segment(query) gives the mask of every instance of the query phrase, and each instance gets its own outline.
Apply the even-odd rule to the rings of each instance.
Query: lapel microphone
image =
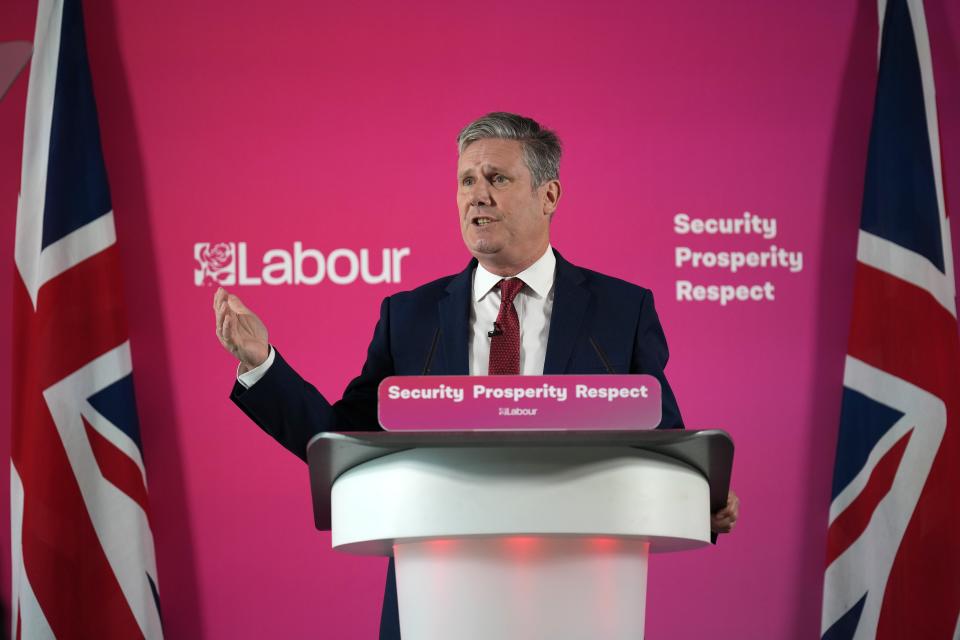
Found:
[[[595,339],[590,335],[589,341],[605,368],[608,374],[615,374],[616,372],[607,358],[605,353]]]
[[[502,335],[503,332],[500,326],[497,322],[494,322],[494,329],[487,332],[488,337],[491,338]]]
[[[431,365],[437,346],[441,331],[439,325],[434,333],[431,345],[422,371],[422,375],[428,375],[431,371]]]

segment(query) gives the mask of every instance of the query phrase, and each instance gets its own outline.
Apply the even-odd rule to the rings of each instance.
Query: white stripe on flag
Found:
[[[20,197],[18,201],[16,226],[15,261],[35,307],[40,269],[40,258],[49,150],[63,8],[62,0],[40,0],[34,42],[34,56],[31,65],[27,98]]]
[[[857,249],[857,260],[867,265],[901,279],[927,292],[942,306],[956,318],[957,313],[954,287],[952,278],[946,276],[928,259],[922,255],[861,229],[859,233]]]
[[[11,638],[17,638],[17,620],[21,622],[20,637],[25,640],[43,640],[55,638],[32,589],[24,565],[22,551],[22,531],[24,500],[24,491],[21,479],[11,460],[11,549],[12,553]]]
[[[863,534],[829,565],[825,573],[821,636],[867,592],[868,596],[861,614],[854,639],[869,639],[875,636],[887,580],[897,552],[897,547],[912,516],[946,429],[946,407],[940,398],[906,381],[847,355],[844,374],[844,386],[906,414],[891,431],[899,429],[901,438],[906,424],[913,429],[889,491],[876,507]],[[831,524],[841,510],[839,505],[848,504],[860,493],[849,486],[839,495],[830,508]],[[857,475],[861,490],[866,483],[870,470],[866,469]],[[881,455],[871,455],[868,463],[877,461]]]
[[[36,294],[43,285],[72,267],[106,249],[116,243],[116,236],[113,211],[111,210],[75,230],[43,249],[40,256],[37,277],[32,298],[36,308]]]
[[[951,234],[946,214],[942,174],[938,116],[936,105],[936,94],[929,38],[925,17],[925,12],[922,0],[907,0],[917,49],[924,101],[926,121],[932,162],[941,232],[945,271],[951,292],[955,296]]]
[[[132,369],[129,340],[95,359],[80,369],[46,389],[43,394],[60,436],[98,538],[127,601],[146,639],[151,640],[163,638],[159,614],[147,576],[151,578],[158,589],[154,543],[147,518],[140,505],[104,478],[94,455],[81,419],[81,410],[90,396],[129,374]]]
[[[42,241],[52,118],[60,47],[46,44],[60,42],[63,7],[62,0],[40,0],[34,44],[35,52],[30,74],[26,111],[21,189],[17,211],[15,254],[15,261],[35,309],[40,288],[47,282],[76,264],[111,246],[116,240],[112,210],[79,228],[42,250]]]
[[[139,468],[145,488],[147,485],[145,469],[140,450],[135,442],[125,433],[96,410],[87,402],[81,409],[81,413],[93,429],[135,462]]]

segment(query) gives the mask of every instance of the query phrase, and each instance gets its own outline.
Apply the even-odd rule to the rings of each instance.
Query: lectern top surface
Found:
[[[658,429],[642,431],[465,431],[439,432],[326,432],[317,434],[309,443],[307,449],[316,527],[321,530],[330,530],[330,491],[337,478],[346,471],[371,460],[394,453],[420,447],[562,447],[626,447],[642,449],[670,457],[695,469],[707,479],[710,487],[711,510],[715,511],[725,505],[731,473],[734,445],[728,434],[721,430]]]

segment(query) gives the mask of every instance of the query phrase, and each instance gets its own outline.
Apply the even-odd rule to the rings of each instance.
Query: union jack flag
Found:
[[[120,263],[86,51],[80,0],[40,0],[27,99],[21,190],[18,206],[15,260],[18,273],[14,294],[14,373],[11,487],[12,563],[12,637],[17,638],[162,638],[155,559],[132,375],[132,363],[121,290]]]
[[[944,203],[937,118],[930,50],[922,0],[887,0],[880,3],[882,31],[876,99],[869,148],[857,258],[851,331],[846,359],[842,405],[830,510],[821,633],[823,640],[882,638],[950,639],[960,637],[960,499],[960,351],[951,242]]]

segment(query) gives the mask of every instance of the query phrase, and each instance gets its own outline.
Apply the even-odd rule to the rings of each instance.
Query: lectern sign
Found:
[[[549,376],[397,376],[385,378],[379,387],[379,421],[384,430],[395,431],[480,430],[622,430],[655,428],[661,420],[661,389],[658,379],[649,375],[553,375]]]

